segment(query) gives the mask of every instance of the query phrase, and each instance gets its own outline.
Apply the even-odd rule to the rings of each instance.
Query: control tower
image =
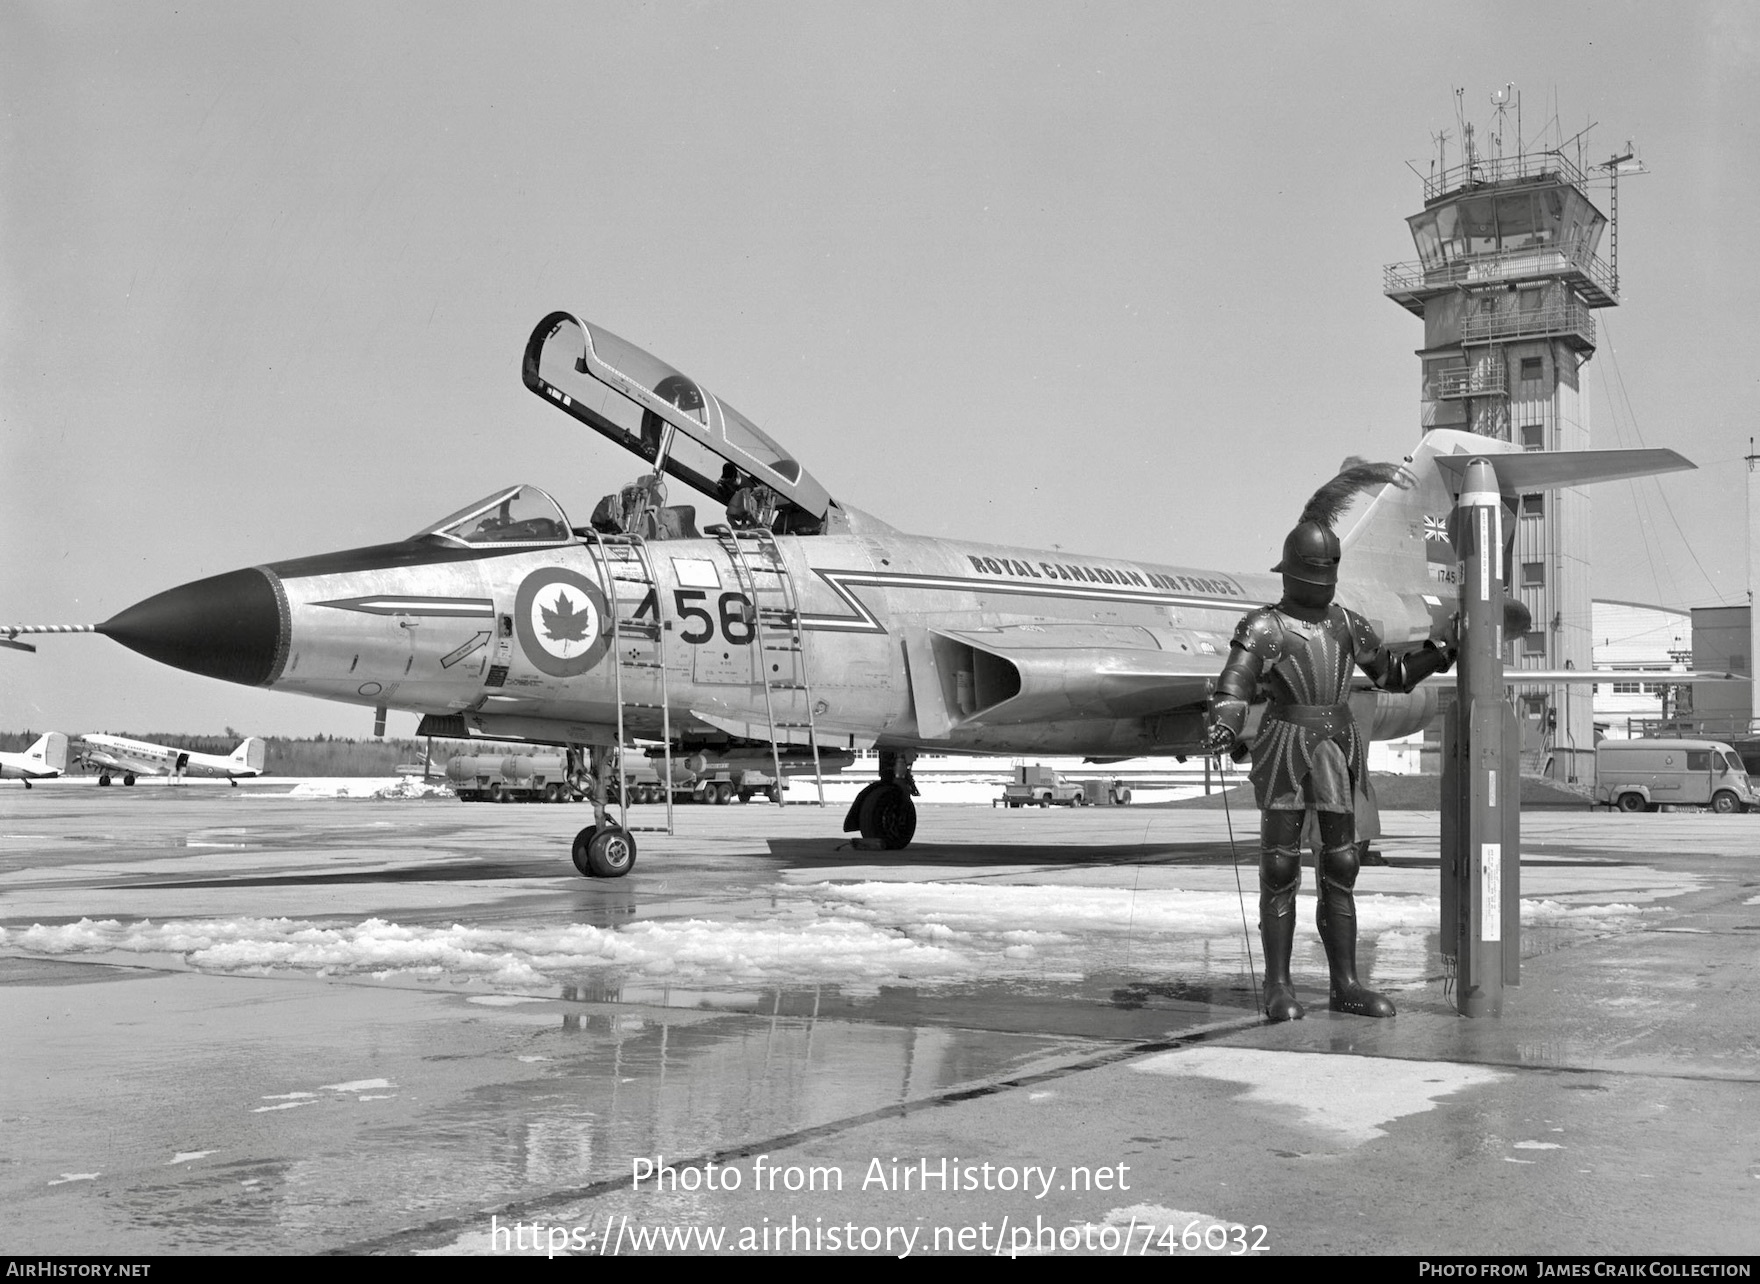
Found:
[[[1479,153],[1471,125],[1463,125],[1459,162],[1449,166],[1445,149],[1424,181],[1424,209],[1407,218],[1419,259],[1385,267],[1384,293],[1425,322],[1421,361],[1421,432],[1443,427],[1465,430],[1539,450],[1582,450],[1591,446],[1585,367],[1596,348],[1595,310],[1618,304],[1617,229],[1610,238],[1610,261],[1597,257],[1605,233],[1617,226],[1590,200],[1585,169],[1559,149],[1502,154],[1502,94],[1492,98],[1499,111],[1492,156]],[[1509,566],[1509,594],[1527,607],[1533,623],[1506,654],[1507,670],[1591,667],[1590,502],[1583,490],[1575,489],[1523,496]],[[1594,777],[1592,687],[1586,684],[1524,685],[1516,684],[1524,770],[1591,784]],[[1453,555],[1441,541],[1431,557],[1433,574],[1448,582],[1455,574]],[[1616,180],[1623,157],[1596,168]]]

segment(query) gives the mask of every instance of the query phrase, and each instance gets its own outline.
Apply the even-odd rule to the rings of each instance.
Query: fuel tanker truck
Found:
[[[448,783],[461,801],[522,802],[569,802],[581,795],[569,777],[566,754],[539,753],[506,755],[460,755],[449,759],[446,770]]]
[[[565,753],[454,756],[446,766],[447,781],[461,802],[565,802],[586,800],[590,779],[582,770],[570,775]],[[761,798],[776,801],[778,784],[768,749],[760,756],[735,753],[719,758],[700,752],[672,758],[670,784],[674,802],[692,801],[719,804]],[[664,758],[631,760],[627,772],[632,805],[665,801]],[[798,751],[783,754],[784,775],[811,774],[812,762]],[[821,750],[825,771],[837,771],[852,758],[846,751]],[[614,794],[617,774],[612,772]]]

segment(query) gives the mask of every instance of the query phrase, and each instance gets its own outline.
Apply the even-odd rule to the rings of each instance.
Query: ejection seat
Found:
[[[605,534],[629,534],[652,540],[700,538],[695,521],[695,507],[688,505],[667,505],[664,485],[654,476],[644,477],[601,499],[590,518],[593,528]]]

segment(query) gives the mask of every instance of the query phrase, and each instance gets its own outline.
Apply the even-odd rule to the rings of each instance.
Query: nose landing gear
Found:
[[[903,850],[913,838],[917,819],[913,796],[918,793],[910,770],[915,754],[883,751],[879,754],[879,779],[865,787],[857,796],[845,818],[844,831],[859,830],[861,836],[854,845],[861,850]]]
[[[614,787],[611,775],[612,753],[603,747],[589,747],[589,769],[591,777],[585,789],[594,810],[594,823],[576,834],[571,850],[572,863],[582,875],[594,878],[617,878],[628,874],[636,862],[637,848],[634,836],[612,818],[607,804]]]

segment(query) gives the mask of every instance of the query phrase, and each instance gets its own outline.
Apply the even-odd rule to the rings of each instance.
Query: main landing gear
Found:
[[[111,785],[112,781],[111,776],[107,773],[101,773],[98,780],[99,787],[107,787]],[[137,780],[133,773],[124,774],[123,780],[124,786],[133,786]]]
[[[594,824],[582,829],[575,837],[571,851],[573,863],[582,876],[598,878],[617,878],[629,874],[636,862],[637,848],[634,836],[612,819],[606,801],[611,795],[611,769],[614,754],[607,747],[594,746],[589,749],[591,780],[586,789],[594,811]]]
[[[843,827],[845,832],[859,830],[861,836],[854,845],[861,850],[903,850],[913,838],[917,820],[913,796],[918,793],[910,770],[915,754],[882,750],[879,756],[879,778],[860,792],[847,813]]]
[[[636,844],[633,835],[609,821],[606,828],[591,826],[582,829],[575,838],[572,849],[573,863],[579,872],[587,877],[609,878],[622,877],[633,868],[636,858]]]

